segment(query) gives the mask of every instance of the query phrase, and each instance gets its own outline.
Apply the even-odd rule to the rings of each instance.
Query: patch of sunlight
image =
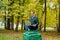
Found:
[[[18,25],[18,30],[22,29],[21,28],[21,24]],[[16,28],[16,24],[14,24],[14,30]]]
[[[46,27],[46,31],[56,31],[57,29],[58,28],[50,27]],[[42,32],[44,29],[45,28],[42,28]]]

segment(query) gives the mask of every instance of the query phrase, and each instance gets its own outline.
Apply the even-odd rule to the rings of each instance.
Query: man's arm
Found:
[[[39,21],[37,17],[35,17],[35,21],[34,19],[35,24],[33,24],[33,26],[37,26],[39,23]]]
[[[36,22],[35,20],[37,26],[39,23],[39,21],[37,17],[36,18]]]

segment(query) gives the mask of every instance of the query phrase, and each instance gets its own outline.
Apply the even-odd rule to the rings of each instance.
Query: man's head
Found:
[[[35,16],[35,12],[33,11],[31,11],[31,16]]]

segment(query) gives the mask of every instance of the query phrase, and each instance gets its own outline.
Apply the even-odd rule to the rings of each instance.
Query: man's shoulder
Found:
[[[33,17],[36,18],[37,18],[37,16]]]
[[[37,16],[35,16],[32,18],[37,18]],[[33,17],[32,16],[30,17],[31,18]]]

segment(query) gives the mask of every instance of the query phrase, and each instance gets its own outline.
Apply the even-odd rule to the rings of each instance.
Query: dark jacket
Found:
[[[38,27],[39,22],[37,17],[35,15],[34,17],[30,17],[30,19],[31,25],[37,24],[36,25],[34,28],[31,29],[35,30],[39,28]]]

